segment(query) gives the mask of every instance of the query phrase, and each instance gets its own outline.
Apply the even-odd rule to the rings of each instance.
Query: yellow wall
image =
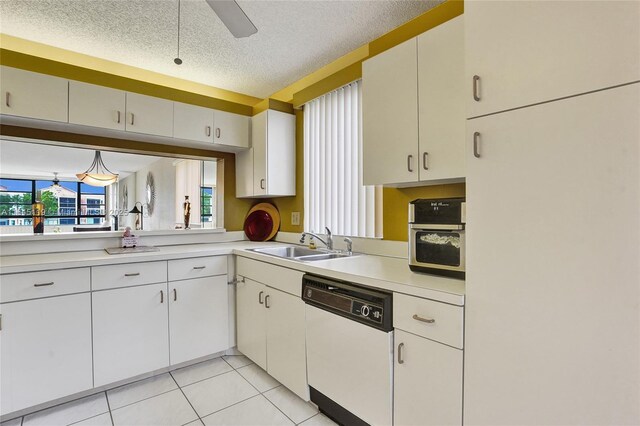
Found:
[[[238,93],[183,80],[120,64],[0,34],[0,64],[129,91],[246,115],[254,115],[268,108],[288,112],[310,100],[361,77],[361,65],[363,61],[463,13],[463,2],[459,0],[448,0],[443,3],[373,41],[353,51],[263,100]],[[383,194],[383,239],[407,241],[407,205],[410,200],[417,198],[464,196],[464,184],[455,184],[403,189],[385,188]],[[303,113],[296,110],[296,196],[271,199],[280,211],[282,218],[281,230],[288,232],[302,232],[302,226],[291,226],[291,212],[300,211],[303,224]],[[208,151],[208,156],[216,156],[225,160],[225,226],[227,230],[241,230],[246,213],[252,205],[266,200],[235,199],[235,155]],[[180,148],[156,145],[156,153],[176,151]],[[105,146],[117,147],[123,142],[110,138]],[[84,138],[86,144],[100,138]]]

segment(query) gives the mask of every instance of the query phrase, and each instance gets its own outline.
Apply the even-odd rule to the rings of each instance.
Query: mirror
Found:
[[[217,162],[222,160],[207,160],[175,158],[139,154],[101,151],[104,164],[113,172],[119,175],[117,183],[104,187],[96,187],[79,182],[75,175],[88,169],[95,155],[94,149],[3,139],[0,143],[0,234],[33,233],[31,205],[35,201],[42,201],[45,206],[45,233],[92,231],[123,229],[128,226],[135,230],[136,214],[130,212],[135,206],[142,207],[143,215],[141,222],[144,230],[156,231],[185,228],[185,197],[189,197],[190,206],[189,229],[223,227],[217,221],[217,212],[222,208],[217,189],[219,183]],[[57,173],[58,183],[54,182],[54,173]]]

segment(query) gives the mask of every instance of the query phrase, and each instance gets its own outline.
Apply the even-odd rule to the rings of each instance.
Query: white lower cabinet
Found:
[[[155,284],[93,292],[92,297],[93,319],[94,374],[95,386],[100,386],[169,366],[168,308],[167,284],[164,282]]]
[[[170,361],[172,365],[187,361],[228,349],[228,287],[226,275],[208,277],[169,282],[169,325],[170,347]]]
[[[0,342],[0,415],[12,412],[92,388],[91,306],[89,293],[85,293],[0,304],[1,321]]]
[[[395,329],[396,357],[394,368],[394,426],[462,425],[462,389],[463,355],[462,351],[404,331]]]
[[[309,394],[306,370],[305,317],[305,305],[301,298],[244,277],[244,281],[237,284],[237,335],[238,349],[282,384],[305,400],[309,401]],[[301,275],[298,283],[301,285]]]
[[[462,425],[463,408],[463,307],[451,305],[423,298],[394,293],[393,308],[395,333],[394,392],[394,426]]]

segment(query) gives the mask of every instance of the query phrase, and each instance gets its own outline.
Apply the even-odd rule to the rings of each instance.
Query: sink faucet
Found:
[[[353,243],[351,239],[352,238],[346,237],[344,239],[345,244],[346,242],[347,249],[347,253],[350,257],[351,256],[353,252],[352,249],[352,245]]]
[[[317,239],[325,245],[329,250],[333,250],[333,245],[332,234],[328,227],[325,227],[327,235],[326,237],[326,241],[324,240],[316,234],[311,232],[303,232],[301,237],[300,239],[300,243],[303,244],[306,236],[308,235],[313,237]]]

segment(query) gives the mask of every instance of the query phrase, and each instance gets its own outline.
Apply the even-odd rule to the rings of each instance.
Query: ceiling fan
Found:
[[[235,38],[244,38],[256,33],[258,30],[240,7],[235,0],[205,0],[214,11],[229,30]]]

